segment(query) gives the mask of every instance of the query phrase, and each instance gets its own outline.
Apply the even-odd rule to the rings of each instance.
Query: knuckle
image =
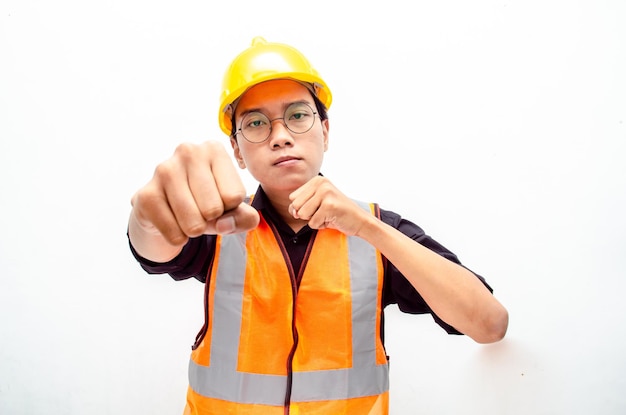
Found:
[[[223,210],[230,210],[235,208],[243,202],[245,198],[245,191],[231,190],[224,192],[221,196],[223,203]]]
[[[206,206],[201,209],[201,214],[205,220],[212,220],[217,218],[221,216],[224,212],[224,207],[220,205],[214,204],[216,205],[210,205]]]
[[[206,229],[206,223],[200,223],[196,222],[196,223],[185,225],[182,229],[185,235],[184,234],[183,238],[190,237],[195,237],[199,236],[203,234],[205,229]]]
[[[225,148],[221,143],[214,141],[207,141],[200,146],[194,151],[201,152],[206,156],[204,157],[211,158],[217,154],[225,154],[226,152]]]
[[[175,232],[166,236],[167,240],[172,244],[178,246],[183,245],[187,242],[189,237],[185,234],[180,232]]]
[[[143,211],[153,206],[158,202],[159,198],[158,192],[154,189],[152,187],[146,186],[135,193],[133,197],[132,204],[134,208]]]
[[[324,204],[327,205],[331,203],[333,199],[334,194],[333,193],[332,188],[331,188],[327,186],[323,186],[318,189],[318,193],[320,196]]]
[[[154,178],[160,182],[164,182],[165,183],[169,182],[174,174],[175,169],[175,165],[174,161],[170,159],[159,164],[155,169],[154,174]]]
[[[178,145],[175,150],[175,156],[178,157],[183,158],[181,159],[186,160],[190,158],[195,154],[197,153],[197,145],[190,143],[186,142]]]

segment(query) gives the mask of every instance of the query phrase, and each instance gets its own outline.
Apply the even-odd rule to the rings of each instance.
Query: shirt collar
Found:
[[[251,206],[253,207],[263,215],[265,219],[274,223],[280,232],[289,235],[297,235],[284,221],[272,205],[268,197],[260,185],[259,185],[252,201]],[[297,234],[299,235],[312,230],[306,224]]]
[[[258,211],[267,210],[271,211],[274,216],[279,216],[273,207],[266,194],[260,185],[259,185],[255,194],[252,201],[251,206],[258,210]],[[317,175],[323,176],[321,172]]]

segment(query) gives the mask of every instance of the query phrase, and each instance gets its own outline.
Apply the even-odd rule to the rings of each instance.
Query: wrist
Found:
[[[364,219],[360,227],[354,235],[357,236],[367,241],[373,245],[375,245],[376,238],[380,237],[382,231],[385,224],[374,216],[369,214],[365,214]]]

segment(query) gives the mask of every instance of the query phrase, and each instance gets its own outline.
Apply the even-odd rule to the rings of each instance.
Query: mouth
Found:
[[[278,158],[274,161],[273,165],[276,166],[290,164],[301,160],[300,158],[293,156],[286,156]]]

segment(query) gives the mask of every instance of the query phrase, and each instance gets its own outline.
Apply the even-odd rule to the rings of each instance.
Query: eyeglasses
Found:
[[[258,111],[246,113],[243,117],[240,126],[233,135],[234,136],[240,133],[248,141],[252,143],[260,143],[266,141],[270,136],[272,129],[272,122],[278,120],[282,120],[286,128],[293,133],[298,134],[302,134],[307,132],[313,127],[316,113],[306,102],[296,102],[288,106],[284,113],[283,117],[270,120],[266,115]]]

